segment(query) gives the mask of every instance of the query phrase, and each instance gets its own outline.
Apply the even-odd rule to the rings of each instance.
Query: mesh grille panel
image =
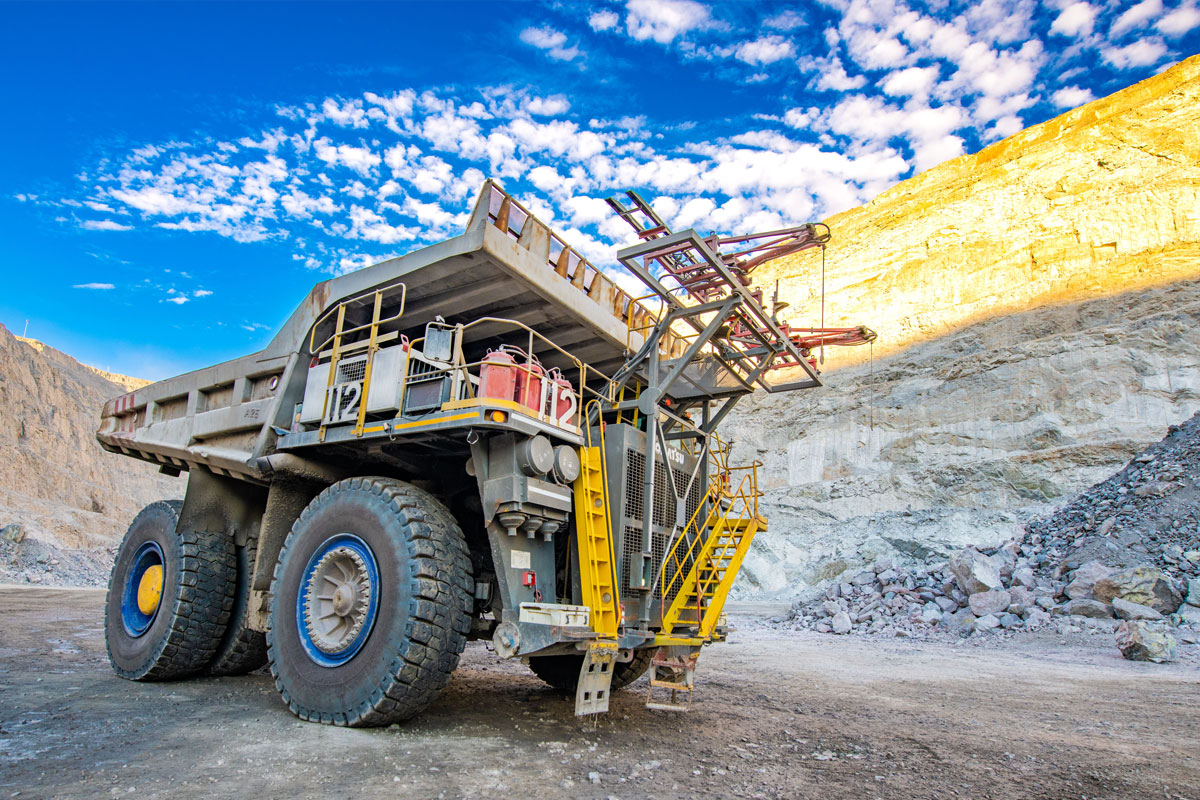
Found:
[[[360,381],[365,378],[366,362],[366,356],[339,361],[335,383],[345,383],[355,381]]]

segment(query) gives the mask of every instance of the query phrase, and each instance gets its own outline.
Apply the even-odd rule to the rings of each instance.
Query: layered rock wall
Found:
[[[826,350],[826,387],[814,391],[746,400],[727,425],[739,458],[763,460],[764,501],[772,527],[756,541],[738,590],[743,597],[784,598],[880,557],[942,558],[965,544],[997,544],[1019,523],[1047,510],[1121,467],[1130,456],[1200,409],[1200,83],[1200,56],[1165,73],[900,184],[868,204],[827,220],[834,235],[827,257],[826,325],[867,323],[881,334],[874,348]],[[807,323],[819,318],[819,257],[810,253],[764,265],[754,279],[768,291],[777,278],[791,319]]]

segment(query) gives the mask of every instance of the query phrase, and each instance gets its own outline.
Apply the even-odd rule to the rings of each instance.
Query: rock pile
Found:
[[[1083,492],[1059,512],[1029,524],[1021,546],[1046,555],[1046,562],[1058,561],[1068,570],[1092,560],[1120,569],[1146,563],[1164,572],[1171,580],[1183,580],[1200,576],[1200,413],[1178,426],[1172,426],[1163,441],[1149,447],[1113,476]]]
[[[1200,421],[1200,415],[1171,428],[1166,438],[1138,455],[1124,469],[1080,495],[1061,511],[1019,529],[1017,537],[1000,547],[984,550],[966,548],[947,561],[908,570],[887,560],[829,583],[823,593],[795,604],[786,623],[827,633],[860,633],[921,637],[943,633],[960,635],[1052,628],[1060,633],[1085,629],[1119,633],[1116,641],[1127,658],[1158,661],[1171,660],[1177,640],[1166,628],[1176,628],[1179,641],[1196,643],[1200,631]]]

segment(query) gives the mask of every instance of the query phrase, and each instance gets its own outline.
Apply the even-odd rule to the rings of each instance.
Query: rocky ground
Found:
[[[904,637],[1003,635],[1046,628],[1061,633],[1085,631],[1116,635],[1120,648],[1131,658],[1160,661],[1173,659],[1176,640],[1194,644],[1200,634],[1200,414],[1171,429],[1163,440],[1137,455],[1125,468],[1079,495],[1061,510],[1020,528],[1020,535],[1000,547],[987,549],[965,548],[949,560],[911,569],[885,560],[837,580],[794,605],[789,616],[775,618],[774,624],[837,634],[860,633]]]
[[[730,642],[706,648],[699,662],[696,698],[685,716],[645,710],[645,679],[615,694],[607,716],[576,719],[570,701],[541,684],[519,661],[502,661],[478,642],[470,644],[446,692],[426,713],[409,723],[380,730],[346,730],[300,722],[286,711],[267,675],[135,684],[113,676],[105,657],[101,625],[103,593],[96,590],[0,589],[0,795],[16,797],[490,797],[527,794],[545,798],[1021,798],[1194,798],[1200,795],[1200,711],[1194,701],[1200,688],[1200,647],[1182,644],[1176,663],[1150,665],[1122,660],[1108,642],[1082,634],[1032,633],[997,648],[993,637],[949,641],[871,640],[768,629],[735,615]]]

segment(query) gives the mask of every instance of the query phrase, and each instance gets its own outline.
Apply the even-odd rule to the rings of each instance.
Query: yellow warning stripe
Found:
[[[393,429],[397,431],[430,425],[442,422],[449,422],[479,417],[479,412],[468,413],[411,422],[396,424]]]

